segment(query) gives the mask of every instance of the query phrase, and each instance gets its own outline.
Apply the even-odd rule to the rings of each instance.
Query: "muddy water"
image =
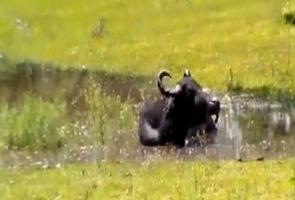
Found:
[[[208,148],[208,152],[212,154],[213,158],[217,156],[219,158],[228,158],[257,159],[263,157],[268,159],[273,158],[281,158],[295,155],[295,110],[291,102],[285,102],[284,104],[276,102],[269,102],[262,99],[258,99],[253,96],[247,95],[234,95],[232,96],[226,95],[221,98],[223,107],[221,119],[219,123],[219,129],[218,142],[212,149]]]
[[[134,160],[138,161],[150,159],[187,159],[216,160],[239,159],[245,160],[268,159],[275,159],[295,156],[295,108],[292,101],[278,102],[256,98],[252,95],[241,94],[237,95],[232,95],[229,94],[220,96],[222,107],[220,119],[218,126],[219,131],[215,144],[199,147],[188,147],[181,149],[177,149],[173,147],[149,148],[142,147],[137,143],[136,126],[133,131],[132,137],[119,137],[114,139],[114,144],[96,147],[92,146],[78,146],[74,148],[64,148],[55,152],[33,152],[3,151],[1,154],[0,166],[21,167],[28,166],[45,168],[50,167],[58,167],[67,163],[78,162],[98,162],[107,160],[118,161]],[[103,91],[110,95],[120,96],[123,102],[128,99],[134,103],[142,101],[142,95],[150,93],[154,94],[157,92],[154,88],[154,82],[153,78],[129,76],[123,76],[101,72],[93,72],[82,70],[61,70],[55,69],[50,66],[41,66],[31,63],[21,63],[16,66],[17,70],[9,75],[5,74],[0,74],[0,99],[5,101],[12,102],[17,101],[22,94],[27,93],[39,96],[46,100],[53,100],[57,96],[63,96],[67,100],[69,105],[76,105],[70,109],[80,109],[83,105],[83,99],[79,99],[80,92],[89,84],[88,80],[93,79],[102,85]]]
[[[115,96],[120,96],[123,101],[128,99],[134,102],[139,102],[142,98],[143,88],[150,87],[155,84],[152,78],[143,76],[125,75],[113,73],[108,73],[101,71],[91,71],[83,69],[80,70],[76,69],[60,69],[55,66],[47,64],[39,64],[28,62],[21,62],[12,67],[16,68],[10,73],[0,73],[0,100],[11,102],[17,101],[23,94],[27,93],[38,96],[45,100],[53,100],[56,98],[66,98],[68,104],[72,104],[77,101],[76,107],[83,106],[83,101],[77,100],[82,91],[93,83],[99,83],[104,93]]]

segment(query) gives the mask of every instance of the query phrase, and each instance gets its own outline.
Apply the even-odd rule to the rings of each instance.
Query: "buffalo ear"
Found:
[[[191,77],[191,74],[189,70],[187,69],[185,69],[183,75],[183,77]]]

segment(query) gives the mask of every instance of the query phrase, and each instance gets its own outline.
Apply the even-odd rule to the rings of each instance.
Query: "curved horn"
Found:
[[[180,86],[178,85],[176,85],[176,87],[172,89],[168,89],[168,88],[166,89],[163,83],[163,81],[162,83],[164,77],[168,77],[171,78],[171,77],[170,73],[166,70],[161,70],[158,75],[157,85],[159,90],[161,94],[167,97],[173,96],[179,92],[180,90]]]

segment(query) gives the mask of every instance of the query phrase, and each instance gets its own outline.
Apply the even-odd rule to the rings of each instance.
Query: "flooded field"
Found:
[[[0,73],[0,100],[12,102],[16,101],[22,94],[27,93],[38,96],[45,100],[52,100],[59,97],[66,98],[67,103],[74,104],[78,99],[83,91],[92,83],[98,83],[106,94],[120,97],[124,101],[130,98],[130,100],[138,102],[141,100],[141,94],[147,86],[155,85],[153,81],[150,77],[138,76],[129,76],[115,73],[109,74],[102,71],[92,71],[81,69],[82,70],[74,69],[67,69],[63,70],[49,64],[38,64],[30,62],[22,62],[17,64],[16,64],[14,72],[8,73]],[[80,100],[79,104],[81,107],[82,103]]]
[[[230,159],[253,160],[274,159],[295,156],[295,109],[292,98],[283,102],[278,102],[268,99],[258,98],[251,94],[223,94],[219,96],[222,106],[218,127],[218,134],[215,144],[199,147],[187,147],[179,150],[173,147],[147,148],[139,145],[137,135],[137,121],[131,122],[132,127],[125,131],[110,129],[101,143],[95,143],[87,134],[87,123],[78,123],[79,141],[82,137],[83,142],[67,143],[61,148],[54,150],[33,150],[4,148],[1,152],[0,166],[16,168],[21,167],[38,167],[42,168],[59,167],[67,163],[80,162],[87,162],[114,161],[118,162],[131,161],[139,161],[149,159],[166,159],[175,158],[187,160],[223,160]],[[103,93],[110,97],[132,105],[133,110],[129,111],[136,118],[143,98],[152,98],[157,97],[157,91],[155,87],[154,78],[147,77],[123,76],[98,72],[66,70],[57,70],[45,66],[41,67],[31,63],[19,63],[15,73],[0,75],[0,96],[1,102],[8,102],[13,107],[15,102],[20,101],[21,95],[28,94],[40,98],[44,101],[54,102],[58,98],[65,102],[72,119],[77,116],[71,114],[87,112],[84,93],[89,84],[98,83]],[[107,120],[112,118],[110,114]]]

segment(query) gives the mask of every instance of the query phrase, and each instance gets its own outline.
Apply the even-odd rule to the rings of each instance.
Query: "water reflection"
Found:
[[[269,113],[268,126],[268,140],[270,141],[273,139],[274,135],[274,131],[281,131],[283,135],[284,134],[290,134],[292,122],[291,119],[291,115],[292,113],[285,111],[278,110],[274,110]]]
[[[5,150],[1,152],[0,166],[23,167],[27,166],[40,168],[59,167],[67,163],[78,162],[99,162],[107,160],[114,160],[122,162],[127,160],[166,159],[172,158],[194,160],[205,160],[212,159],[216,160],[231,159],[241,159],[252,160],[261,157],[268,159],[295,156],[295,128],[294,124],[295,116],[295,110],[292,105],[293,101],[279,103],[256,98],[253,96],[244,94],[236,95],[228,94],[220,97],[222,108],[218,128],[218,133],[215,144],[210,145],[203,147],[190,147],[179,149],[170,146],[158,148],[147,148],[139,146],[136,131],[136,124],[127,136],[122,134],[110,139],[111,142],[104,145],[70,145],[55,152],[37,151],[32,153],[23,151]],[[110,95],[120,96],[122,101],[129,100],[134,103],[138,102],[142,102],[141,93],[141,88],[146,88],[150,91],[152,96],[156,94],[153,79],[145,77],[126,77],[98,72],[93,73],[81,70],[53,70],[49,68],[37,66],[32,67],[32,64],[23,63],[18,66],[19,70],[9,76],[0,74],[0,99],[6,101],[11,102],[16,101],[21,94],[29,92],[42,98],[49,101],[59,95],[64,95],[70,106],[69,109],[78,109],[82,107],[84,100],[80,98],[80,91],[90,83],[88,81],[91,76],[102,85],[102,89]],[[139,107],[134,111],[137,115]]]
[[[221,120],[219,124],[219,133],[218,137],[220,145],[228,145],[231,149],[231,157],[236,159],[242,157],[252,159],[263,156],[263,157],[272,158],[290,156],[295,156],[295,147],[294,149],[295,136],[294,134],[295,128],[292,122],[294,119],[294,110],[291,105],[270,102],[247,95],[231,96],[225,95],[222,99],[222,103],[223,107],[221,116]]]
[[[43,168],[54,167],[58,167],[67,163],[78,162],[88,162],[93,163],[105,161],[115,161],[122,162],[130,160],[137,161],[151,159],[168,159],[172,158],[188,160],[206,160],[211,159],[216,160],[233,159],[254,160],[262,157],[266,159],[282,158],[284,157],[295,156],[295,145],[294,109],[286,108],[281,104],[266,103],[260,100],[251,97],[231,96],[227,95],[222,98],[222,110],[218,126],[219,130],[216,144],[209,145],[204,147],[190,147],[179,149],[170,146],[166,147],[153,148],[139,146],[135,128],[131,137],[122,135],[118,138],[114,138],[112,143],[102,146],[83,146],[67,147],[56,152],[36,152],[32,153],[15,151],[8,151],[2,152],[2,157],[0,165],[4,166],[19,167],[25,167],[29,166]]]
[[[240,116],[240,110],[238,104],[234,105],[230,96],[226,95],[225,95],[223,99],[224,115],[219,127],[220,133],[225,132],[222,134],[225,134],[225,138],[229,138],[229,143],[232,149],[233,155],[236,159],[240,158],[240,151],[242,139],[242,131],[239,123],[238,116]]]
[[[48,64],[41,64],[23,61],[10,68],[14,69],[10,72],[0,73],[0,101],[2,100],[14,103],[24,94],[29,93],[50,101],[54,100],[56,98],[66,98],[68,105],[73,105],[70,107],[76,109],[83,108],[83,99],[81,99],[81,93],[93,83],[99,83],[105,93],[115,96],[120,96],[122,100],[126,100],[130,98],[133,102],[138,102],[142,100],[142,88],[153,88],[154,84],[153,80],[149,77],[141,76],[127,75],[112,73],[108,73],[101,71],[94,71],[82,69],[61,69],[56,66]],[[0,66],[4,61],[0,61]],[[5,65],[8,65],[5,60]],[[154,95],[154,90],[152,90]]]

